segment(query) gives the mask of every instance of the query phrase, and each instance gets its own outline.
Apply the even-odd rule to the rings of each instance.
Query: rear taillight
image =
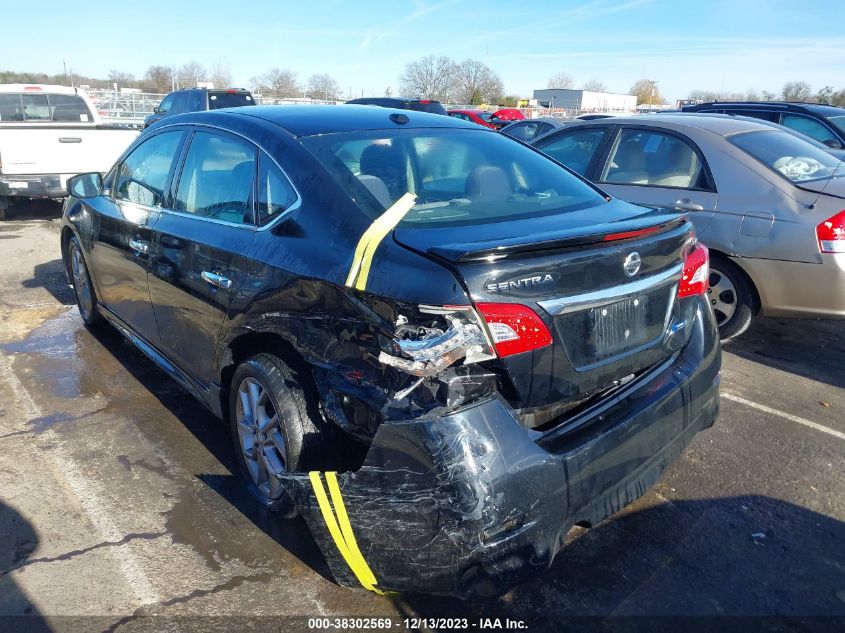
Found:
[[[706,246],[700,243],[696,243],[692,250],[687,254],[684,260],[682,277],[679,285],[678,294],[679,298],[704,295],[707,291],[709,282],[709,252]]]
[[[500,358],[545,347],[552,342],[552,337],[548,329],[535,311],[525,305],[506,303],[477,303],[476,306],[486,323],[497,352]]]
[[[823,253],[845,253],[845,209],[831,218],[819,224],[816,228],[816,233],[820,250]]]

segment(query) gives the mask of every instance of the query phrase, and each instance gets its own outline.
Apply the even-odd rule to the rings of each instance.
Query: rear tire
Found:
[[[707,296],[715,315],[721,340],[727,340],[743,334],[749,327],[757,312],[756,297],[751,285],[741,270],[727,258],[719,255],[711,255],[709,287]]]
[[[74,236],[68,241],[67,250],[67,260],[66,264],[69,277],[72,283],[80,315],[85,325],[90,328],[96,327],[102,324],[104,320],[98,308],[97,297],[84,258],[79,240]]]
[[[319,463],[325,440],[319,428],[309,415],[309,393],[295,372],[281,359],[275,355],[262,353],[247,359],[236,368],[229,388],[229,416],[232,436],[241,473],[250,491],[263,506],[288,518],[296,516],[297,510],[293,500],[275,475],[305,471]]]

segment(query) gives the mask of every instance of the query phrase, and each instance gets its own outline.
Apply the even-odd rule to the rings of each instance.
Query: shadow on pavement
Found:
[[[398,606],[426,617],[464,616],[475,619],[494,616],[566,622],[571,618],[586,618],[584,625],[602,624],[590,618],[610,618],[639,631],[646,620],[635,621],[630,618],[648,618],[660,630],[671,623],[673,630],[696,630],[693,619],[699,619],[705,630],[761,630],[762,617],[771,618],[769,630],[842,630],[845,625],[845,523],[813,511],[768,497],[751,495],[710,499],[675,501],[624,513],[591,530],[583,531],[559,553],[551,569],[496,600],[467,603],[455,599],[408,595],[397,599]]]
[[[735,339],[723,343],[724,351],[758,363],[845,389],[845,321],[829,320],[761,318],[754,322],[746,333]]]
[[[44,288],[60,303],[64,305],[70,305],[75,304],[75,297],[74,292],[65,274],[64,265],[61,259],[56,259],[49,262],[35,265],[33,271],[33,276],[29,279],[22,281],[21,285],[26,288]]]
[[[46,220],[59,218],[62,214],[63,203],[52,199],[41,199],[13,198],[14,202],[5,210],[5,221],[8,222],[28,220]]]
[[[18,586],[15,580],[15,571],[28,566],[32,554],[38,548],[39,538],[32,525],[13,508],[0,500],[0,533],[3,537],[0,547],[0,630],[18,630],[48,633],[51,629],[27,596]]]

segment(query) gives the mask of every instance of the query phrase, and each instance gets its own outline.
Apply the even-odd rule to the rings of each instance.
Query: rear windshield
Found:
[[[63,94],[50,94],[34,92],[24,93],[0,93],[0,122],[14,121],[19,122],[93,122],[93,117],[85,101],[77,95]]]
[[[447,114],[445,107],[440,102],[432,101],[424,102],[426,101],[412,101],[409,105],[409,109],[419,111],[445,115]]]
[[[498,134],[462,129],[409,129],[324,135],[305,138],[303,142],[354,201],[373,217],[380,215],[407,192],[416,194],[416,204],[405,216],[400,226],[433,226],[478,224],[569,212],[604,203],[605,199],[598,191],[542,154]]]
[[[795,183],[819,180],[831,177],[841,164],[839,160],[823,150],[794,135],[776,130],[745,133],[729,137],[729,141],[780,175]]]
[[[227,92],[209,92],[209,109],[217,109],[233,107],[237,107],[251,105],[256,105],[250,93],[244,92],[229,93]]]

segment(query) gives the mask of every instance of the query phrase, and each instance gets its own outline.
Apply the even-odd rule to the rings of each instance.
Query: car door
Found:
[[[104,307],[149,342],[155,344],[158,339],[158,331],[150,301],[147,276],[149,271],[152,227],[157,220],[185,135],[184,130],[170,130],[152,133],[130,151],[115,168],[109,178],[104,195],[92,200],[92,240],[90,255],[100,301]]]
[[[640,205],[680,212],[687,212],[699,235],[704,232],[712,219],[717,203],[717,195],[711,174],[703,154],[691,139],[674,131],[647,126],[622,125],[618,127],[617,132],[591,173],[592,179],[602,188],[615,197]]]
[[[162,351],[185,371],[205,385],[214,380],[211,370],[217,338],[232,296],[238,289],[245,275],[245,257],[255,236],[254,192],[257,166],[257,148],[243,138],[217,130],[198,127],[191,133],[178,175],[173,178],[171,202],[154,226],[149,292],[159,329]]]
[[[546,135],[532,144],[543,152],[582,176],[586,176],[598,159],[609,135],[609,126],[576,126]]]

